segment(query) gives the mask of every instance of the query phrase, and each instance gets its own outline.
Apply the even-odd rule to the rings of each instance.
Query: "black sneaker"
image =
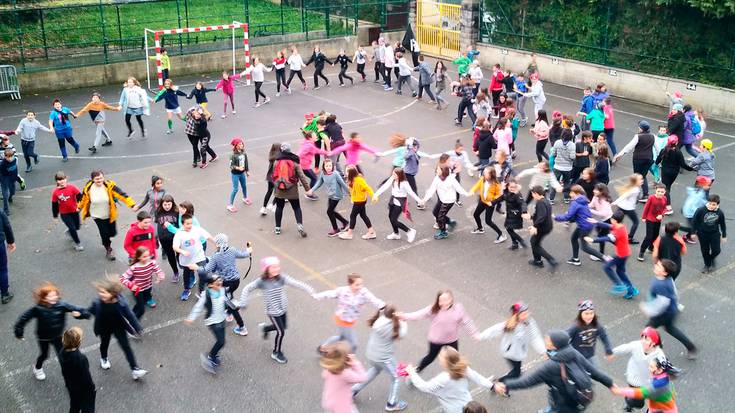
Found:
[[[100,145],[102,146],[111,146],[113,142],[110,140],[109,140],[105,141],[105,142]]]
[[[3,295],[2,294],[1,300],[2,304],[7,304],[12,300],[14,296],[12,293],[8,292],[7,294]]]
[[[88,150],[93,153],[93,154],[97,152],[97,148],[94,146],[90,147],[89,146]]]
[[[565,262],[571,265],[580,266],[581,264],[581,260],[578,258],[571,258]]]
[[[640,244],[640,242],[632,238],[628,238],[630,239],[628,240],[630,245],[635,245]]]
[[[280,364],[286,364],[288,361],[286,357],[284,356],[282,352],[275,352],[275,351],[271,353],[271,358]]]
[[[543,261],[537,261],[532,259],[528,261],[529,265],[531,265],[539,268],[543,268],[544,266],[544,265]]]

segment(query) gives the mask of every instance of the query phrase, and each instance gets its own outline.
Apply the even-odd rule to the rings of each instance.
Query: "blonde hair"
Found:
[[[468,366],[467,360],[459,354],[457,350],[449,346],[443,346],[439,357],[443,357],[446,362],[446,369],[452,379],[457,380],[465,377]]]
[[[118,277],[114,275],[111,275],[103,279],[95,282],[93,284],[95,288],[103,290],[109,293],[114,296],[118,295],[123,291],[123,286],[120,281]]]
[[[638,174],[633,174],[628,177],[628,180],[625,184],[615,187],[616,191],[621,195],[626,193],[632,189],[638,186],[639,180],[642,180],[642,175]]]
[[[76,326],[75,326],[66,330],[63,334],[62,339],[62,343],[63,347],[67,350],[71,350],[76,349],[80,347],[83,335],[83,330]]]
[[[327,345],[322,347],[324,353],[320,360],[320,366],[333,374],[341,374],[347,367],[348,356],[350,352],[350,345],[344,341],[340,341],[336,343]]]
[[[131,79],[136,86],[140,86],[140,82],[134,77],[130,77],[129,76],[128,81],[131,81]]]
[[[397,148],[405,145],[406,140],[406,136],[399,133],[394,133],[396,134],[391,135],[389,139],[389,145],[394,148]]]

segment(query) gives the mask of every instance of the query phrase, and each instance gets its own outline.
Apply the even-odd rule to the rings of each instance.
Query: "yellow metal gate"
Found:
[[[451,58],[457,58],[460,54],[460,5],[446,4],[433,1],[417,0],[417,36],[422,52],[426,54]]]

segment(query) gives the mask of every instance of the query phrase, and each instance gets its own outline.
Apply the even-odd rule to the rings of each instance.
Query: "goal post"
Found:
[[[233,74],[237,73],[236,31],[241,29],[243,30],[244,64],[245,68],[250,67],[249,28],[247,23],[241,23],[234,20],[231,24],[170,29],[154,30],[148,28],[144,29],[145,48],[146,69],[147,85],[149,90],[152,90],[151,79],[151,72],[149,62],[151,60],[149,42],[149,35],[153,35],[154,41],[156,73],[158,84],[158,90],[163,89],[163,70],[161,62],[161,43],[163,36],[173,34],[194,33],[221,30],[231,30],[232,34],[232,70]],[[250,74],[246,74],[246,84],[250,86]]]

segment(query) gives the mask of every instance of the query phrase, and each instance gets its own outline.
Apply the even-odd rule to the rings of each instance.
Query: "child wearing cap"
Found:
[[[698,154],[690,163],[690,167],[697,171],[698,176],[703,176],[709,178],[711,185],[715,180],[715,156],[713,152],[713,142],[709,139],[702,139],[700,143],[700,150]]]
[[[586,358],[596,366],[599,364],[595,355],[595,347],[599,337],[604,346],[606,355],[609,356],[613,354],[611,344],[605,329],[599,320],[592,300],[583,300],[578,306],[578,312],[574,324],[567,331],[571,339],[570,344]]]
[[[270,358],[283,365],[288,361],[282,351],[282,345],[287,325],[287,312],[288,302],[284,288],[287,285],[304,291],[313,296],[315,291],[311,286],[282,273],[279,257],[272,256],[261,259],[260,264],[262,273],[260,277],[246,286],[241,292],[239,306],[243,308],[247,307],[249,294],[256,289],[262,290],[262,294],[265,304],[265,311],[271,324],[261,323],[258,326],[264,340],[268,338],[270,331],[276,331],[273,350]]]
[[[670,381],[670,377],[669,373],[675,370],[664,354],[659,354],[649,362],[650,381],[648,385],[637,388],[620,388],[616,387],[610,390],[616,395],[626,397],[626,399],[647,400],[648,411],[658,413],[677,413],[678,411],[676,404],[676,394]]]
[[[628,385],[632,388],[638,388],[643,386],[648,382],[649,372],[648,368],[650,361],[663,354],[662,343],[659,334],[655,328],[647,327],[642,330],[639,340],[632,341],[628,343],[620,345],[612,349],[612,355],[607,356],[608,361],[612,361],[616,357],[622,355],[629,354],[630,358],[627,364],[625,375]],[[639,409],[644,407],[644,401],[638,399],[626,397],[624,411],[628,412],[632,412],[634,408]]]
[[[527,304],[521,302],[517,302],[511,306],[511,316],[504,322],[498,323],[492,326],[480,333],[475,337],[479,340],[490,340],[494,338],[501,337],[500,349],[502,355],[511,366],[511,370],[506,374],[497,380],[502,382],[508,379],[516,378],[521,376],[521,371],[522,361],[527,357],[529,347],[532,347],[538,354],[542,355],[546,353],[546,349],[544,343],[543,338],[535,321],[531,316]]]
[[[242,188],[243,196],[243,202],[247,205],[251,205],[252,203],[251,199],[247,196],[247,184],[246,179],[249,175],[249,166],[247,154],[245,153],[243,140],[237,137],[232,139],[230,143],[233,149],[233,151],[230,157],[230,167],[232,186],[232,190],[229,199],[229,203],[226,209],[231,212],[237,212],[237,209],[234,204],[234,200],[238,192],[238,185]]]

